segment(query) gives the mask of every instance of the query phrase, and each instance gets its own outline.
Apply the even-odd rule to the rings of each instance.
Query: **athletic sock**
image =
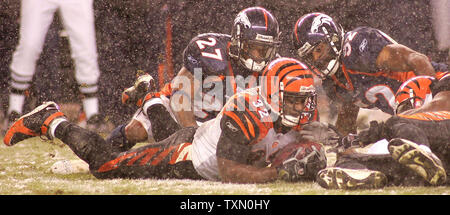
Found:
[[[87,120],[88,119],[94,115],[99,113],[99,104],[98,97],[91,97],[83,99],[83,108],[86,115]]]
[[[25,96],[26,95],[22,94],[11,93],[9,96],[9,105],[8,109],[7,114],[9,114],[14,111],[20,114],[22,114],[25,101]]]
[[[49,126],[49,135],[51,139],[55,138],[62,139],[65,132],[65,129],[70,123],[66,118],[62,117],[60,118],[58,118],[52,121]]]

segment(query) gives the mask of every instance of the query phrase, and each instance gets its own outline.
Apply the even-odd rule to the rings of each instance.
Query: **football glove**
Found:
[[[325,145],[331,145],[335,144],[339,141],[340,137],[339,133],[337,131],[334,127],[335,126],[330,125],[327,123],[322,123],[317,121],[313,121],[315,122],[312,122],[302,126],[302,130],[299,132],[301,135],[303,139],[313,142],[321,143]]]
[[[124,90],[122,93],[122,103],[127,105],[132,104],[137,105],[135,106],[141,107],[143,103],[144,96],[148,93],[156,90],[156,85],[154,80],[152,76],[141,71],[138,71],[137,78],[137,79],[133,86]]]
[[[288,158],[283,162],[281,166],[277,167],[278,174],[278,178],[285,181],[292,182],[304,180],[314,180],[318,172],[323,169],[327,167],[327,160],[324,151],[316,148],[312,147],[313,150],[309,151],[309,153],[305,156],[300,159],[301,156],[298,156],[302,149],[298,149],[293,157]]]
[[[371,121],[370,123],[370,127],[367,129],[362,130],[357,134],[351,134],[351,133],[339,139],[337,143],[331,149],[327,150],[327,152],[331,152],[338,153],[344,151],[349,148],[352,147],[363,147],[370,144],[374,143],[384,138],[385,137],[384,130],[384,124],[383,122],[379,123],[376,121]]]
[[[358,133],[358,139],[362,146],[365,146],[369,144],[374,143],[384,138],[383,136],[384,136],[383,132],[384,124],[383,122],[379,123],[376,121],[371,121],[370,123],[370,127],[367,129],[363,130]]]
[[[287,160],[283,162],[281,166],[277,168],[278,174],[278,178],[282,180],[291,182],[293,181],[297,181],[304,173],[305,167],[304,169],[304,164],[298,160],[294,157]]]
[[[331,147],[331,148],[327,150],[327,153],[338,153],[342,152],[351,147],[356,146],[360,147],[361,146],[360,141],[358,135],[349,133],[347,136],[342,137],[337,143],[337,144]]]

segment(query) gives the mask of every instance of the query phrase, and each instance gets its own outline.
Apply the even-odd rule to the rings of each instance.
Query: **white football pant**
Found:
[[[12,80],[11,87],[18,90],[25,90],[29,88],[36,68],[36,63],[42,51],[46,34],[56,11],[59,11],[64,28],[68,35],[71,51],[71,55],[75,64],[75,77],[77,81],[81,86],[79,91],[86,94],[95,93],[99,90],[97,84],[100,74],[97,59],[97,53],[94,18],[93,4],[93,0],[21,0],[20,34],[19,43],[14,53],[10,67]]]

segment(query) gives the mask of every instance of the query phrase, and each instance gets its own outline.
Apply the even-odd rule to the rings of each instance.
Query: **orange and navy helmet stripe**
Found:
[[[299,42],[300,44],[300,39],[298,35],[298,28],[303,22],[311,17],[315,17],[320,15],[321,13],[314,12],[309,14],[308,14],[301,17],[297,20],[294,28],[294,32],[295,38],[298,44]]]
[[[240,13],[247,13],[249,11],[255,11],[259,14],[257,15],[261,14],[263,17],[265,30],[267,31],[269,28],[269,19],[272,20],[276,20],[274,16],[266,9],[265,8],[256,6],[257,7],[253,7],[247,8],[241,11]]]
[[[263,9],[264,18],[265,22],[265,27],[267,31],[268,28],[268,19],[267,14]]]
[[[432,85],[435,80],[435,78],[431,76],[416,76],[403,83],[399,88],[395,96],[395,101],[396,99],[397,104],[399,104],[407,100],[408,99],[414,99],[417,97],[423,100],[425,100],[427,94],[431,94],[431,89]],[[411,91],[412,93],[414,95],[411,95]]]
[[[280,91],[279,87],[279,83],[283,82],[285,89],[293,88],[289,85],[296,85],[299,90],[295,92],[300,92],[300,86],[304,84],[310,85],[314,83],[313,77],[314,78],[313,74],[308,67],[304,64],[295,59],[289,58],[280,58],[273,61],[269,64],[265,70],[262,75],[261,90],[263,95],[266,99],[270,105],[272,95]],[[295,82],[297,81],[302,83]]]

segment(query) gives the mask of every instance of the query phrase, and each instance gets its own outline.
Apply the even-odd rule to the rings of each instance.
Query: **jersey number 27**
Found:
[[[205,46],[213,47],[216,45],[217,41],[212,37],[208,37],[208,40],[197,40],[196,42],[200,50],[203,50],[207,47]],[[201,52],[201,54],[202,56],[218,60],[222,61],[223,60],[221,52],[219,48],[214,49],[214,53],[205,52]]]

